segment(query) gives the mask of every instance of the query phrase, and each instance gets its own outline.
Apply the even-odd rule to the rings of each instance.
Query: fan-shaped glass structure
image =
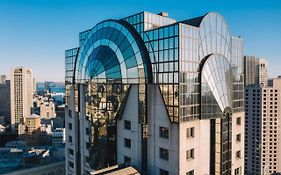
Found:
[[[230,65],[228,59],[221,55],[211,55],[206,58],[206,60],[203,65],[201,75],[201,118],[211,118],[222,117],[223,112],[227,107],[231,109],[232,103],[232,86],[233,80],[232,82],[233,77]]]
[[[124,21],[109,20],[100,23],[93,28],[88,34],[81,47],[76,61],[75,74],[75,82],[84,82],[90,79],[119,79],[123,83],[128,83],[135,84],[140,82],[140,79],[145,79],[145,81],[151,80],[151,71],[150,64],[150,60],[146,52],[146,48],[143,43],[139,41],[138,34],[135,30]]]

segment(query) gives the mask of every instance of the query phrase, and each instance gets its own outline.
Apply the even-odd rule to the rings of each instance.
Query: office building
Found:
[[[154,14],[147,12],[142,12],[119,20],[106,20],[99,23],[91,29],[79,33],[79,47],[66,50],[66,116],[66,168],[67,174],[94,174],[102,169],[118,165],[126,165],[135,167],[141,174],[200,175],[206,174],[219,175],[241,175],[244,171],[244,98],[243,53],[243,40],[239,37],[231,37],[227,24],[222,16],[216,13],[208,13],[202,16],[177,22],[165,13]]]
[[[24,121],[24,118],[29,117],[31,113],[31,109],[33,105],[33,75],[31,70],[26,68],[20,67],[18,68],[14,68],[11,73],[11,88],[10,92],[11,102],[11,123],[14,127],[21,123],[21,125]]]
[[[281,92],[281,78],[279,77],[268,81],[267,86],[261,85],[249,86],[245,86],[245,174],[269,175],[274,173],[281,172],[281,140],[280,136],[281,130],[280,124],[281,118],[280,114]]]
[[[244,68],[245,82],[245,86],[256,85],[263,86],[267,86],[268,77],[268,73],[267,68],[268,67],[267,62],[265,59],[258,58],[254,56],[244,56]]]
[[[6,75],[0,75],[0,84],[4,84],[6,80]]]
[[[40,117],[43,118],[48,119],[55,118],[56,116],[55,105],[52,100],[48,100],[50,101],[41,101],[40,104]]]
[[[10,124],[11,120],[11,115],[10,98],[10,80],[5,80],[7,79],[3,78],[3,74],[1,77],[0,88],[0,116],[4,116],[6,125],[7,124]]]
[[[57,146],[55,147],[64,146],[65,142],[65,128],[56,128],[56,129],[52,131],[52,146]]]

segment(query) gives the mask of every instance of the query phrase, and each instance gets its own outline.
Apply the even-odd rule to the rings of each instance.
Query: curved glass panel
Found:
[[[103,72],[99,72],[101,71],[105,71],[112,68],[119,64],[125,63],[126,70],[125,70],[120,72],[125,73],[127,72],[125,71],[134,67],[138,67],[138,65],[143,65],[146,74],[144,78],[147,79],[150,75],[148,77],[147,73],[152,71],[147,71],[147,69],[152,69],[146,63],[148,59],[144,59],[143,55],[145,51],[138,46],[141,44],[134,44],[141,42],[136,40],[132,33],[118,21],[111,20],[100,23],[91,30],[81,46],[79,51],[78,56],[75,67],[75,81],[77,82],[84,83]],[[122,81],[127,82],[126,78],[128,78],[128,76],[124,74],[120,74],[123,76],[119,77]],[[96,61],[94,60],[98,60],[103,65],[103,69],[100,69],[100,64],[93,65]],[[138,78],[132,82],[139,83]],[[138,75],[139,75],[138,71],[133,73]],[[133,69],[136,71],[139,69]]]
[[[210,54],[218,54],[222,55],[230,61],[231,47],[231,41],[230,34],[228,30],[228,27],[224,19],[220,14],[214,13],[208,13],[202,20],[200,25],[199,34],[199,61],[200,61],[206,56]]]
[[[222,117],[223,112],[227,108],[232,108],[232,96],[233,76],[230,64],[227,58],[222,55],[212,55],[208,57],[203,66],[201,74],[201,106],[202,104],[201,111],[201,118],[213,118]]]
[[[130,85],[136,83],[139,87],[139,117],[141,122],[145,125],[146,107],[145,101],[146,94],[145,83],[151,79],[151,68],[147,50],[143,42],[134,30],[121,21],[116,21],[110,20],[97,24],[92,30],[88,32],[88,36],[84,40],[79,51],[75,66],[75,83],[86,83],[85,95],[86,117],[89,122],[90,129],[89,140],[87,144],[87,148],[91,156],[87,160],[91,169],[96,170],[104,168],[116,164],[117,160],[117,155],[116,151],[117,145],[116,120],[122,115],[128,94]]]

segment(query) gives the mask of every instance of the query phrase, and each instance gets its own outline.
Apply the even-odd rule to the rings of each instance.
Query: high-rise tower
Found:
[[[241,38],[231,37],[226,23],[222,16],[216,13],[208,13],[199,17],[178,22],[168,17],[167,13],[154,14],[147,12],[143,12],[118,20],[104,20],[91,29],[80,33],[80,43],[78,48],[70,49],[65,52],[66,60],[66,147],[67,151],[66,168],[68,174],[85,174],[115,165],[132,165],[140,171],[149,174],[179,174],[183,175],[212,174],[234,175],[243,174],[244,168],[244,121],[243,94],[244,90],[243,63],[243,43]]]
[[[11,82],[10,80],[11,87],[11,91],[10,89],[11,95],[10,94],[11,102],[11,124],[14,126],[18,125],[19,123],[23,123],[25,117],[29,117],[31,113],[31,108],[33,105],[33,75],[31,70],[27,68],[20,67],[18,68],[14,68],[11,72]]]

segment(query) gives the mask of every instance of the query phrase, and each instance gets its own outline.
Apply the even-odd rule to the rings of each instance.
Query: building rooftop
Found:
[[[26,118],[40,118],[40,116],[36,114],[32,113],[34,114],[32,114],[28,117]]]

